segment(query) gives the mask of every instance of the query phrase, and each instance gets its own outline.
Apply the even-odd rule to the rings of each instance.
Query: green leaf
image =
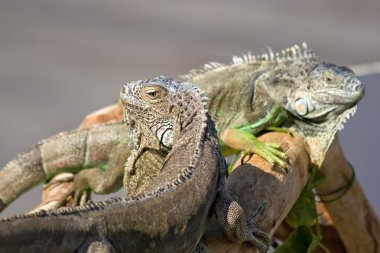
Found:
[[[286,221],[291,227],[296,228],[299,226],[309,226],[307,227],[313,226],[316,222],[317,218],[317,215],[314,204],[315,206],[314,196],[313,192],[311,190],[309,191],[303,191],[300,196],[299,198],[289,213],[286,218]]]
[[[320,233],[319,224],[317,224],[317,215],[315,199],[313,191],[314,187],[318,185],[323,181],[325,177],[319,170],[314,167],[310,169],[311,176],[295,204],[292,208],[287,217],[286,220],[288,224],[296,229],[280,247],[274,253],[311,253],[320,245],[326,252],[330,252],[321,244],[322,236]],[[317,235],[314,235],[311,231],[310,227],[316,224]]]
[[[290,234],[287,240],[279,247],[273,252],[276,253],[311,253],[319,243],[315,244],[315,236],[314,236],[309,228],[305,226],[299,226],[294,232]]]
[[[322,182],[325,177],[322,173],[320,173],[318,169],[312,168],[311,172],[311,176],[296,202],[290,211],[286,219],[287,222],[291,227],[296,228],[302,225],[310,227],[316,224],[317,218],[317,214],[315,204],[315,199],[313,191],[314,187]]]
[[[307,252],[310,253],[314,252],[314,249],[315,251],[317,247],[321,244],[322,236],[320,235],[314,235],[313,233],[313,239],[309,247]]]
[[[326,177],[320,170],[315,167],[312,167],[311,170],[311,176],[310,181],[311,179],[310,186],[312,188],[314,188],[320,185],[326,178]]]

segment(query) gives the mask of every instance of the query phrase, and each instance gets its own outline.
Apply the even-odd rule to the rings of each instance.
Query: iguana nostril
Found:
[[[365,88],[363,84],[360,81],[356,83],[353,88],[354,88],[354,91],[359,94],[361,95],[359,96],[364,96],[365,92]]]

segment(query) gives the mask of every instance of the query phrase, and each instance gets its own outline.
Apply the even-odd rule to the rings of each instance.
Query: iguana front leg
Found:
[[[114,192],[122,187],[123,166],[117,166],[113,168],[106,171],[98,168],[92,168],[83,170],[74,176],[73,190],[74,196],[74,206],[78,205],[82,205],[89,199],[88,195],[92,192],[98,194],[106,194]]]
[[[66,204],[68,196],[72,196],[74,200],[68,204],[71,206],[83,205],[90,197],[91,192],[98,194],[107,194],[116,191],[122,187],[122,181],[125,161],[126,161],[130,154],[130,148],[128,143],[126,142],[120,144],[119,148],[114,151],[112,156],[108,162],[107,167],[103,169],[96,167],[86,168],[81,170],[76,174],[75,174],[70,177],[61,177],[55,178],[43,187],[46,188],[53,184],[58,184],[68,182],[72,182],[72,186],[68,190],[64,189],[66,192],[60,195],[55,200],[59,207]],[[52,206],[45,203],[41,209],[56,209],[57,206]]]
[[[98,168],[88,168],[83,170],[76,174],[68,173],[63,173],[53,178],[43,187],[46,194],[51,195],[53,194],[53,198],[48,198],[42,201],[42,203],[35,209],[31,212],[35,212],[41,210],[55,210],[63,206],[78,206],[83,205],[91,199],[91,192],[98,194],[106,194],[114,192],[122,187],[123,166],[117,166],[114,171],[110,173]],[[115,172],[117,168],[119,172]],[[65,185],[69,183],[69,187]]]
[[[276,144],[268,143],[259,140],[253,135],[265,129],[269,129],[280,126],[286,118],[286,113],[279,107],[275,105],[270,112],[265,117],[258,121],[251,124],[248,123],[241,126],[233,126],[222,131],[220,135],[223,153],[226,157],[234,152],[234,150],[243,151],[243,155],[251,154],[254,153],[262,157],[272,164],[272,165],[277,164],[282,168],[286,168],[286,163],[287,155],[280,150],[280,146]]]
[[[222,132],[221,139],[227,147],[223,147],[223,154],[228,155],[232,154],[233,150],[243,151],[243,155],[254,153],[262,157],[272,164],[278,164],[282,168],[286,168],[286,163],[287,155],[278,149],[281,148],[276,144],[268,143],[258,140],[253,134],[237,129],[230,128]]]

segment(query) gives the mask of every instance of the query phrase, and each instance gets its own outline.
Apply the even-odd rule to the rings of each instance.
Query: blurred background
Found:
[[[279,1],[269,0],[172,1],[168,0],[155,1],[97,0],[0,0],[0,169],[17,154],[28,149],[40,140],[62,131],[76,128],[87,114],[117,100],[121,82],[151,77],[161,74],[175,77],[210,61],[230,62],[232,56],[249,52],[260,54],[270,46],[275,51],[306,41],[316,54],[326,61],[342,65],[350,66],[369,62],[380,61],[380,0],[328,0],[320,1],[286,0]],[[349,120],[340,136],[345,153],[355,168],[359,180],[376,211],[380,215],[380,171],[378,163],[380,138],[378,134],[380,101],[380,73],[361,76],[367,92],[355,116]],[[41,187],[37,187],[14,203],[4,212],[2,216],[28,211],[39,203]]]

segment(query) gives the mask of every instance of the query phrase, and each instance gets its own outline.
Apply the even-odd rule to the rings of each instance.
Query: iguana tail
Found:
[[[15,218],[11,221],[1,221],[0,251],[1,253],[12,252],[62,252],[78,252],[81,246],[86,243],[86,239],[92,237],[91,234],[97,232],[92,230],[85,218],[78,214],[66,215],[59,216],[55,215],[42,218],[34,214],[30,215],[25,215],[25,218]]]
[[[0,170],[0,176],[1,180],[0,189],[0,212],[19,196],[36,185],[46,180],[59,173],[66,172],[76,172],[83,168],[90,167],[105,168],[112,157],[114,152],[118,147],[121,142],[125,142],[129,140],[129,136],[125,136],[128,132],[122,124],[108,124],[86,129],[79,129],[68,132],[63,132],[41,142],[28,151],[18,155]]]

